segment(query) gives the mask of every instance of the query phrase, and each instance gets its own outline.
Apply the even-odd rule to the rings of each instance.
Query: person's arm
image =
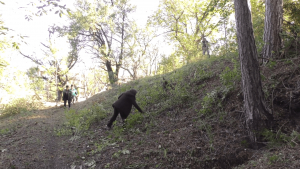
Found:
[[[134,106],[139,112],[144,113],[142,109],[140,108],[136,102],[135,100],[133,103]]]

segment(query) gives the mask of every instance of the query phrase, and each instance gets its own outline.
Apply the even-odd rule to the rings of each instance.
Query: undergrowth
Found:
[[[94,104],[94,105],[88,108],[83,109],[79,111],[75,111],[74,109],[66,110],[65,113],[67,121],[64,128],[56,129],[55,130],[55,131],[58,136],[63,135],[69,135],[73,133],[77,135],[89,129],[90,125],[104,119],[107,115],[105,110],[101,104]]]
[[[0,110],[0,118],[4,118],[12,116],[18,114],[22,114],[27,113],[36,109],[40,106],[41,103],[37,101],[31,100],[33,99],[23,98],[20,98],[12,100],[9,104],[5,104],[1,105]]]

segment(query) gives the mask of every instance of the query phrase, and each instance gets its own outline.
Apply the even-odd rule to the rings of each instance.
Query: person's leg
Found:
[[[125,121],[127,118],[129,114],[127,114],[120,112],[120,116],[121,116],[123,122],[125,122]]]
[[[129,113],[128,114],[122,113],[120,111],[120,115],[122,119],[123,127],[125,125],[127,117],[128,117]]]
[[[66,104],[67,100],[64,100],[64,106],[66,109]]]
[[[71,106],[71,100],[68,100],[68,105],[70,109]]]
[[[207,52],[209,57],[210,57],[209,50],[207,47]]]
[[[112,117],[108,123],[107,125],[110,129],[113,123],[116,119],[119,113],[117,109],[115,107],[114,109],[114,113]]]

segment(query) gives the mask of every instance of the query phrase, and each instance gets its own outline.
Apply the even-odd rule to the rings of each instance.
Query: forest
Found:
[[[56,169],[70,168],[74,169],[123,168],[147,169],[162,168],[220,169],[271,168],[300,168],[300,65],[300,46],[298,42],[300,29],[300,2],[296,0],[157,0],[150,1],[134,0],[74,0],[70,1],[52,0],[0,0],[0,168],[23,169],[45,168]],[[121,113],[115,121],[109,120],[117,110],[114,104],[127,93],[136,89],[134,96],[134,107],[124,119]],[[75,92],[68,94],[68,86]]]

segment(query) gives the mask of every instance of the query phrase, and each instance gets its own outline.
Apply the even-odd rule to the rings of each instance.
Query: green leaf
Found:
[[[67,10],[68,15],[71,16],[72,14],[70,10]]]

